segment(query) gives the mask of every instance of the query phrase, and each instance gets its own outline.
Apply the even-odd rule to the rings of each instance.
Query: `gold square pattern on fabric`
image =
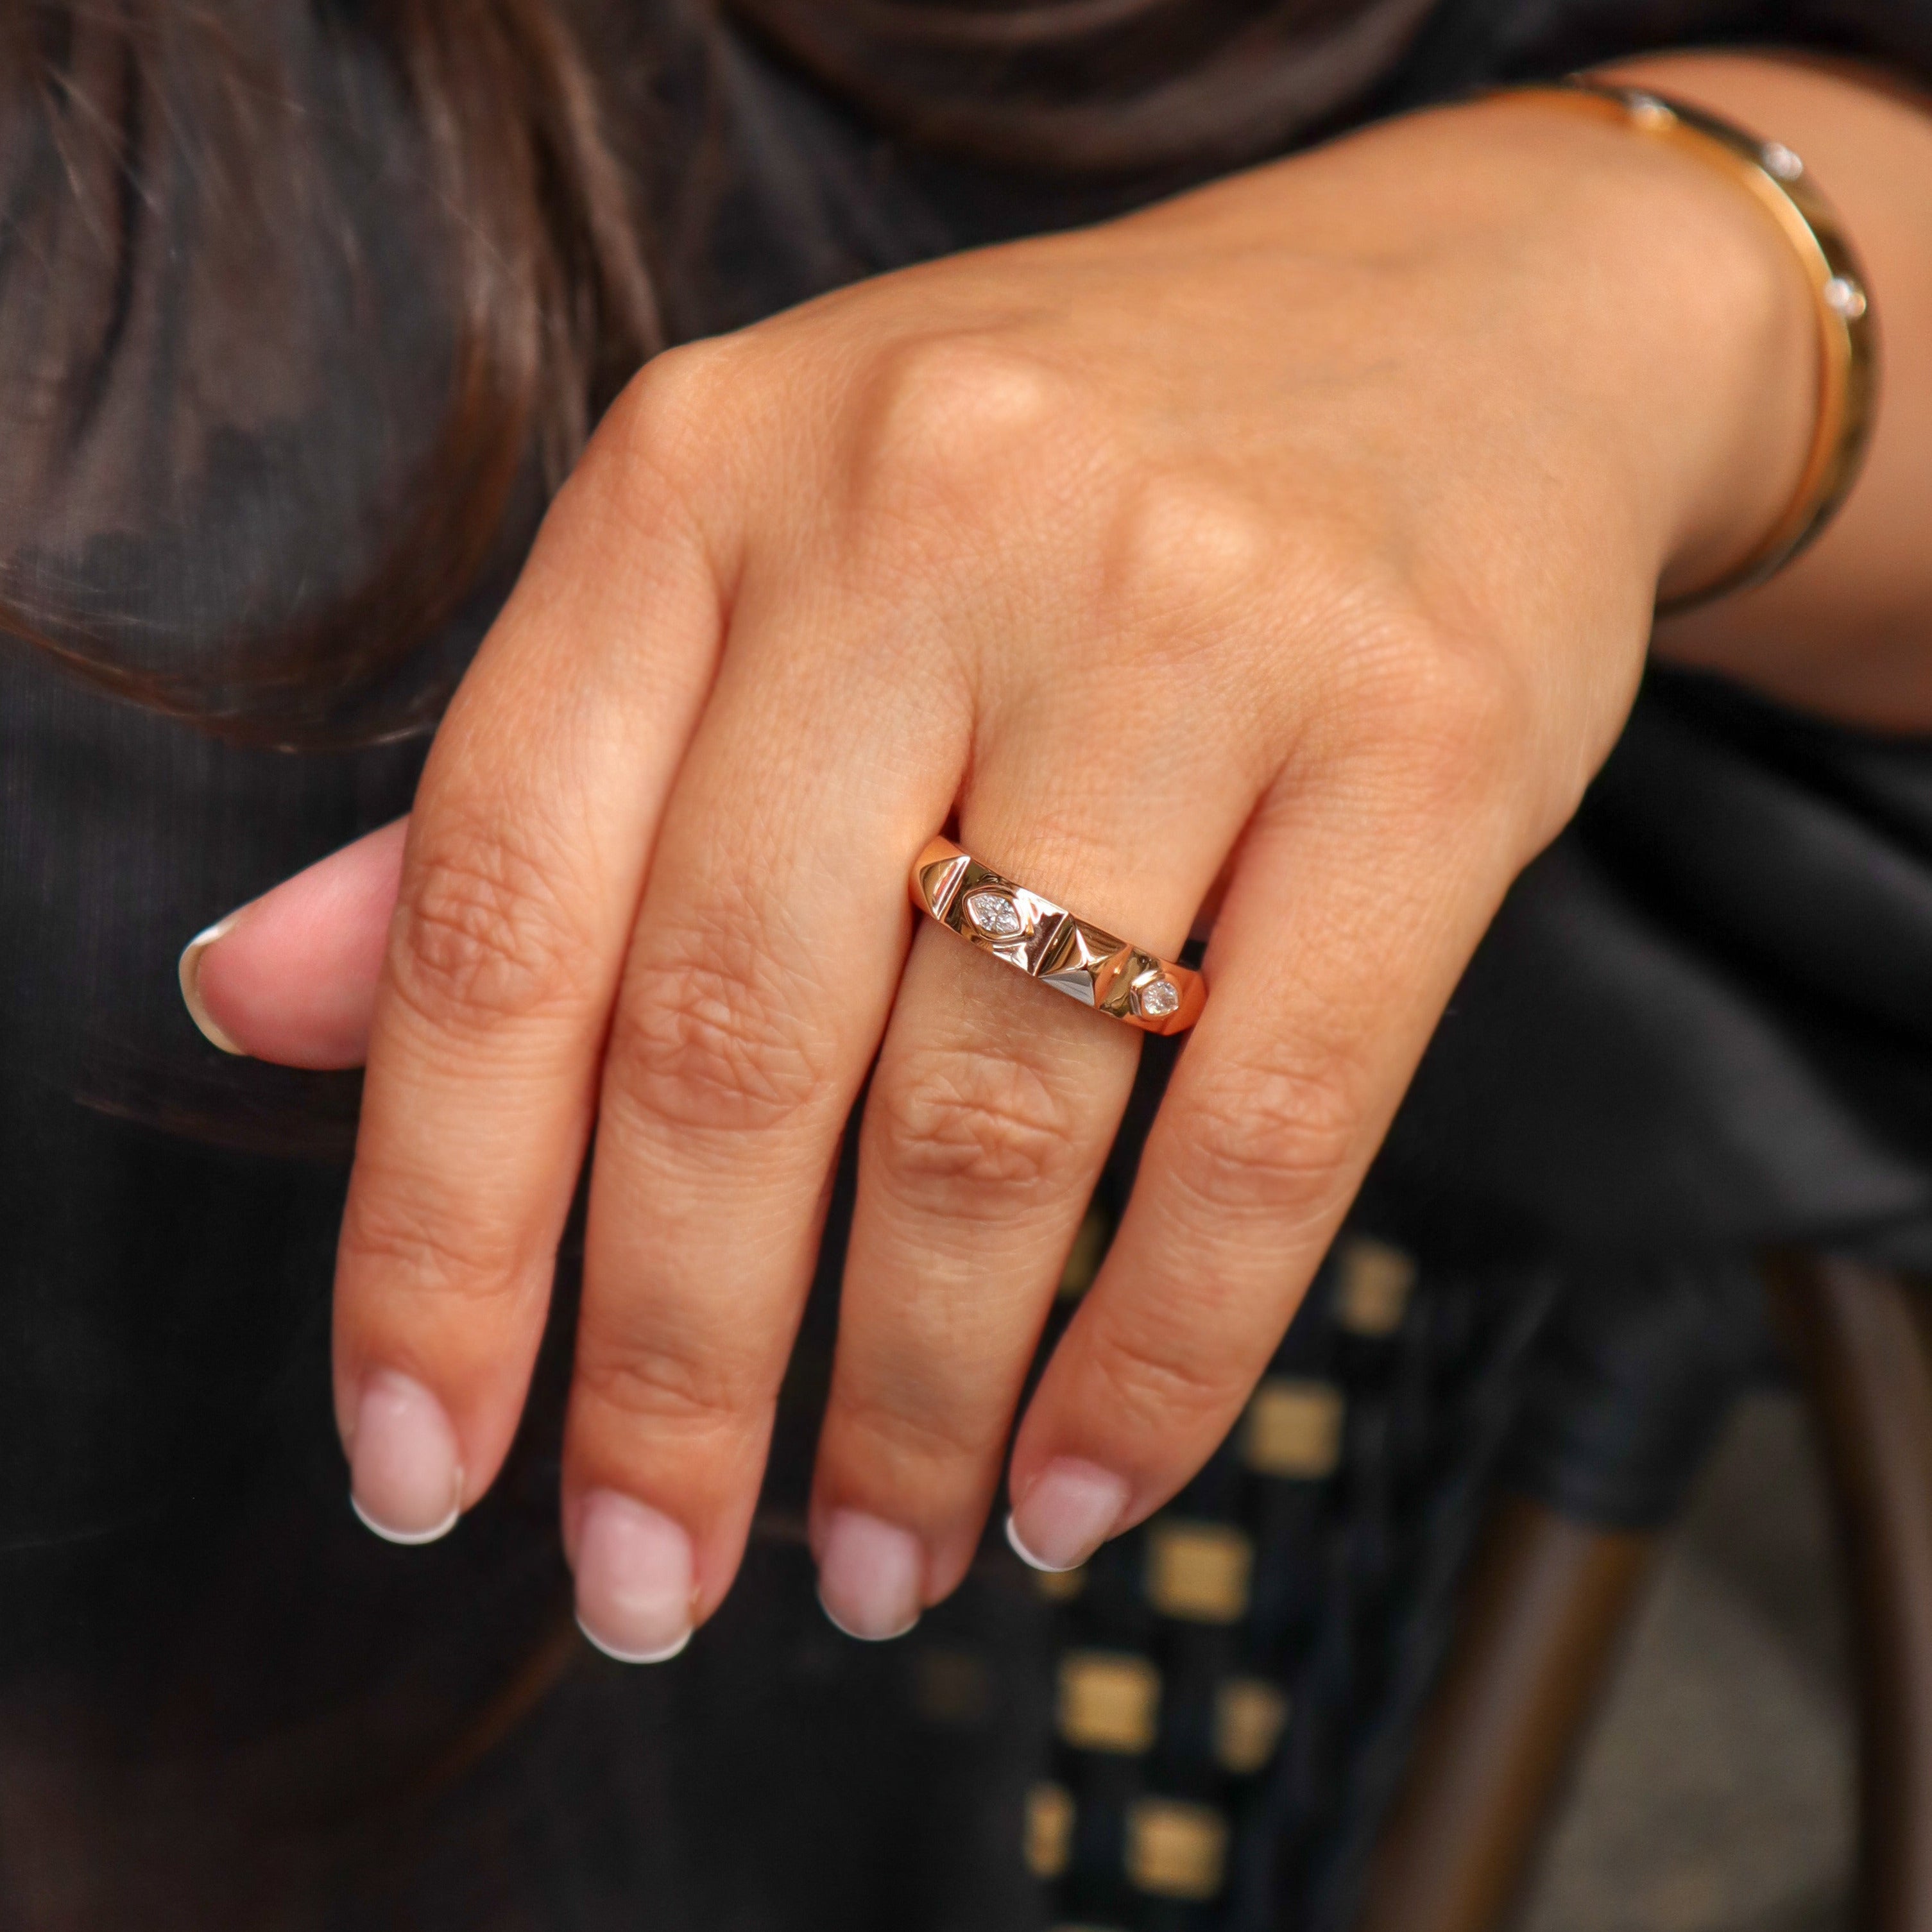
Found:
[[[912,1699],[916,1714],[927,1723],[961,1728],[975,1728],[987,1720],[993,1701],[995,1677],[990,1658],[977,1651],[935,1645],[923,1646],[912,1654]]]
[[[1114,1230],[1111,1217],[1097,1202],[1090,1205],[1078,1229],[1064,1268],[1057,1292],[1061,1300],[1075,1300],[1084,1294],[1096,1276],[1110,1244]]]
[[[1348,1332],[1371,1338],[1386,1338],[1400,1327],[1416,1278],[1416,1264],[1408,1256],[1382,1241],[1358,1235],[1345,1241],[1337,1251],[1337,1279],[1334,1306],[1336,1322]]]
[[[1146,1593],[1150,1604],[1161,1614],[1184,1621],[1215,1624],[1238,1622],[1247,1610],[1253,1546],[1247,1534],[1232,1525],[1199,1520],[1158,1518],[1149,1527],[1147,1540]]]
[[[1288,1480],[1320,1480],[1331,1474],[1340,1463],[1346,1401],[1340,1388],[1318,1381],[1272,1377],[1260,1384],[1248,1406],[1241,1438],[1241,1456],[1246,1467],[1260,1474]]]
[[[1214,1726],[1214,1756],[1222,1768],[1236,1776],[1250,1776],[1264,1768],[1274,1754],[1290,1713],[1288,1699],[1279,1687],[1259,1677],[1234,1677],[1222,1681],[1216,1692]]]
[[[1189,1901],[1210,1900],[1221,1889],[1228,1834],[1226,1818],[1211,1807],[1172,1799],[1144,1797],[1130,1806],[1126,1821],[1126,1869],[1130,1882],[1142,1892]]]
[[[1149,1659],[1133,1652],[1074,1649],[1063,1654],[1059,1666],[1056,1720],[1061,1739],[1075,1749],[1126,1754],[1142,1754],[1151,1748],[1156,1736],[1161,1685],[1159,1672]]]
[[[1087,1586],[1088,1571],[1083,1565],[1069,1570],[1034,1572],[1033,1583],[1036,1594],[1044,1601],[1056,1604],[1070,1603],[1081,1596]]]
[[[1044,1880],[1058,1877],[1065,1871],[1070,1861],[1075,1812],[1074,1800],[1065,1787],[1056,1783],[1043,1781],[1034,1785],[1028,1792],[1025,1810],[1024,1850],[1026,1864],[1034,1876]]]

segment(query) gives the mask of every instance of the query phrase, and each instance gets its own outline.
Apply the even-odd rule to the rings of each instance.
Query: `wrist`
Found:
[[[1505,95],[1387,122],[1315,152],[1224,182],[1130,220],[1129,228],[1184,232],[1190,260],[1235,265],[1231,313],[1294,315],[1297,352],[1385,387],[1395,444],[1426,475],[1490,476],[1502,500],[1552,500],[1538,476],[1560,483],[1574,566],[1624,585],[1636,604],[1713,580],[1753,550],[1792,500],[1814,437],[1818,336],[1812,293],[1794,248],[1742,184],[1694,156],[1525,95]]]
[[[1606,366],[1625,371],[1609,445],[1627,450],[1633,486],[1652,496],[1658,597],[1663,602],[1718,580],[1750,554],[1791,502],[1811,446],[1819,399],[1815,298],[1792,244],[1743,183],[1696,152],[1616,124],[1579,122],[1577,132],[1596,139],[1570,152],[1577,202],[1564,272],[1592,278],[1618,350],[1605,351]],[[1544,108],[1552,121],[1570,118],[1560,101],[1533,96],[1499,98],[1486,105],[1502,111]]]
[[[1932,304],[1932,111],[1891,75],[1771,50],[1756,53],[1693,52],[1651,56],[1622,77],[1685,99],[1791,144],[1830,198],[1856,247],[1883,335],[1900,350],[1885,360],[1868,448],[1855,488],[1816,544],[1762,589],[1698,609],[1660,626],[1654,648],[1672,660],[1738,678],[1785,703],[1871,728],[1922,733],[1932,728],[1932,652],[1926,648],[1932,597],[1932,552],[1924,542],[1924,506],[1932,500],[1932,388],[1925,361],[1909,351],[1926,336]]]

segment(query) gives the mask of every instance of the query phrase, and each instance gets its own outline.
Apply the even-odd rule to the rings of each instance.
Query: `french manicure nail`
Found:
[[[899,1636],[914,1628],[920,1615],[923,1562],[921,1544],[910,1533],[865,1513],[847,1509],[832,1514],[824,1534],[819,1560],[818,1595],[827,1617],[843,1633],[862,1640],[878,1641]]]
[[[352,1506],[364,1523],[378,1535],[394,1544],[415,1545],[436,1540],[452,1528],[460,1513],[464,1478],[455,1433],[437,1397],[413,1379],[394,1371],[379,1370],[369,1376],[361,1391],[350,1444]]]
[[[668,1516],[618,1492],[591,1491],[580,1506],[574,1569],[578,1622],[585,1636],[598,1649],[620,1663],[648,1664],[668,1660],[684,1650],[691,1637],[694,1564],[692,1542],[682,1528]]]
[[[196,1028],[210,1042],[226,1054],[246,1058],[245,1049],[222,1029],[209,1013],[202,997],[200,982],[202,960],[206,951],[230,929],[239,914],[239,908],[195,936],[182,952],[177,968],[183,1000]]]
[[[1062,1457],[1053,1460],[1022,1496],[1007,1519],[1006,1536],[1012,1548],[1028,1565],[1043,1571],[1059,1572],[1078,1568],[1114,1532],[1130,1501],[1130,1486],[1126,1480],[1083,1460]]]

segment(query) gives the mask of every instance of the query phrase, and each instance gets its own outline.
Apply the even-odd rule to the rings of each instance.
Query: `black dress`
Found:
[[[1298,1462],[1235,1442],[1166,1517],[1234,1534],[1249,1566],[1235,1603],[1187,1607],[1143,1535],[1097,1558],[1078,1599],[1050,1598],[1000,1549],[903,1644],[851,1644],[818,1612],[799,1526],[832,1330],[839,1224],[794,1368],[754,1547],[728,1605],[674,1666],[626,1671],[576,1639],[554,1520],[572,1256],[530,1414],[502,1481],[445,1544],[392,1550],[354,1524],[328,1404],[328,1292],[356,1083],[225,1060],[196,1034],[174,990],[175,955],[209,919],[409,806],[423,734],[323,752],[245,748],[101,693],[24,641],[0,639],[0,1926],[43,1928],[505,1928],[988,1932],[1064,1918],[1126,1928],[1340,1926],[1487,1484],[1514,1480],[1598,1521],[1667,1515],[1732,1388],[1766,1355],[1740,1258],[1790,1236],[1932,1265],[1932,748],[1820,725],[1703,680],[1657,674],[1576,824],[1515,890],[1450,1010],[1358,1215],[1420,1264],[1414,1293],[1386,1249],[1352,1247],[1326,1273],[1276,1367],[1292,1394],[1340,1391],[1340,1437]],[[321,206],[262,179],[248,274],[199,272],[231,239],[189,119],[146,124],[113,261],[114,333],[80,435],[46,447],[30,365],[0,369],[0,588],[64,598],[94,626],[184,649],[352,581],[392,480],[432,431],[448,338],[410,115],[354,14],[274,1],[244,15],[297,98],[331,192]],[[699,233],[679,328],[725,327],[883,267],[1132,205],[1190,171],[1097,189],[936,160],[878,132],[749,35],[645,0],[593,16],[600,70],[650,126],[660,206]],[[1920,1],[1452,0],[1408,13],[1372,72],[1292,136],[1613,53],[1718,37],[1841,49],[1932,74],[1932,12]],[[64,187],[16,74],[0,99],[0,340],[27,340]],[[1162,1688],[1138,1740],[1054,1714],[1070,1654],[1151,1663]],[[424,656],[426,677],[474,647],[534,517],[530,505],[491,578]],[[1151,1802],[1213,1868],[1163,1880],[1143,1855]],[[726,158],[694,216],[681,165],[703,143]],[[1137,1144],[1131,1121],[1096,1211],[1118,1211]],[[1228,1684],[1247,1687],[1248,1744],[1230,1743]],[[1151,1053],[1133,1118],[1152,1105],[1164,1067]]]

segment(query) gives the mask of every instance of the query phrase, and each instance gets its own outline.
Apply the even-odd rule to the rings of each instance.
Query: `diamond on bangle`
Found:
[[[1823,302],[1833,312],[1848,321],[1856,320],[1864,314],[1868,304],[1865,292],[1857,282],[1846,276],[1835,275],[1823,285],[1821,293]]]
[[[1811,542],[1841,503],[1856,476],[1870,437],[1878,356],[1874,298],[1859,268],[1856,250],[1798,152],[1784,142],[1748,131],[1696,104],[1579,74],[1555,88],[1532,87],[1526,92],[1680,147],[1727,173],[1773,217],[1800,260],[1815,304],[1819,372],[1811,442],[1796,494],[1751,548],[1710,581],[1662,600],[1659,611],[1675,614],[1765,580]]]

